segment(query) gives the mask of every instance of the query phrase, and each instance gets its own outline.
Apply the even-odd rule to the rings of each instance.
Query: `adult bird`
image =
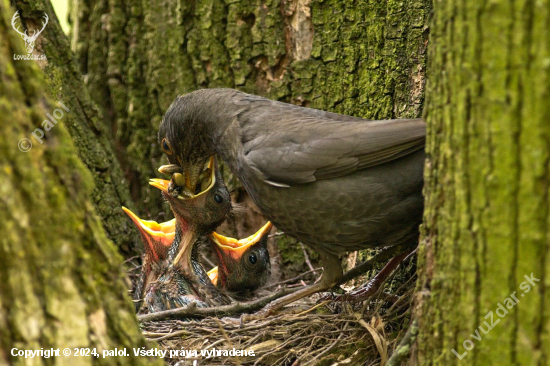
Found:
[[[303,296],[331,288],[343,277],[338,253],[369,248],[402,245],[414,246],[417,242],[423,207],[422,197],[425,133],[425,123],[420,119],[372,121],[279,102],[229,89],[204,89],[177,97],[165,114],[159,130],[159,143],[171,164],[158,169],[165,174],[183,173],[185,184],[182,194],[189,195],[201,190],[197,183],[204,174],[204,166],[210,156],[218,154],[238,178],[264,215],[278,228],[319,252],[324,269],[321,280],[272,304],[269,310],[275,310]]]

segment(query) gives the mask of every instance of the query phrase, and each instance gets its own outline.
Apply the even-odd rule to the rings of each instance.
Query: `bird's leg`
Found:
[[[308,286],[293,293],[285,296],[270,303],[257,313],[252,315],[243,315],[242,321],[261,319],[265,317],[273,314],[287,305],[302,298],[327,289],[331,288],[339,282],[342,276],[342,271],[340,259],[335,255],[318,249],[320,255],[324,270],[320,281],[312,285]]]
[[[344,273],[339,283],[342,284],[347,282],[361,275],[374,268],[376,264],[381,263],[387,262],[395,256],[402,252],[407,251],[410,247],[410,245],[396,245],[391,247],[384,249],[377,254],[372,258],[358,265]]]
[[[346,294],[338,296],[333,300],[338,301],[350,301],[357,302],[365,300],[376,293],[379,289],[382,284],[389,276],[398,265],[406,258],[411,254],[412,250],[409,250],[391,259],[384,267],[370,282],[364,287]]]

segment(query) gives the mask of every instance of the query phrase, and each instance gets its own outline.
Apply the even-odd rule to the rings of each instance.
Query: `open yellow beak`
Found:
[[[152,186],[157,188],[164,192],[168,193],[168,186],[170,182],[169,180],[159,179],[150,179],[150,180],[149,184]]]
[[[174,240],[175,236],[175,219],[160,224],[155,221],[149,220],[144,220],[140,219],[137,215],[125,207],[122,207],[123,211],[131,218],[134,224],[143,235],[147,238],[149,238],[161,243],[163,246],[168,247],[171,245]],[[152,249],[156,256],[158,256],[153,247]]]
[[[185,193],[185,197],[180,195],[178,198],[183,199],[192,199],[203,194],[211,189],[215,183],[215,157],[214,155],[210,157],[206,171],[210,171],[210,177],[202,177],[202,182],[197,182],[201,176],[202,167],[197,166],[195,167],[191,167],[185,171],[183,176],[178,172],[182,169],[175,164],[161,166],[158,171],[164,174],[173,173],[178,175],[180,181],[177,186],[184,186]],[[170,181],[159,179],[151,179],[149,184],[169,194],[168,190]],[[197,183],[203,185],[208,183],[207,187],[201,187],[201,192],[196,195],[194,194]],[[189,169],[193,170],[192,173]]]
[[[263,227],[254,234],[246,238],[239,240],[234,238],[226,237],[215,232],[213,232],[210,236],[214,243],[222,250],[233,258],[238,260],[242,255],[250,246],[255,244],[259,242],[264,236],[270,232],[273,226],[271,222],[267,222]]]

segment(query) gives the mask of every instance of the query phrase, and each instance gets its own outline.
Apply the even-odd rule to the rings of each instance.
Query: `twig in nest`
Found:
[[[228,345],[229,345],[229,348],[233,348],[233,345],[228,335],[219,319],[216,318],[214,319],[218,325],[219,329]],[[238,357],[234,357],[234,360],[237,366],[240,366],[241,364],[240,360]]]
[[[303,315],[308,313],[314,310],[319,307],[329,304],[332,300],[327,300],[322,302],[318,304],[317,304],[309,309],[299,313],[296,315]]]
[[[181,335],[187,335],[192,334],[186,330],[180,330],[182,331],[177,331],[172,333],[164,334],[161,337],[157,338],[147,338],[149,339],[157,341],[157,342],[163,340],[180,336]],[[144,333],[144,334],[146,337],[151,335],[152,334],[148,334]]]
[[[317,267],[319,268],[315,268],[312,270],[307,271],[295,277],[285,280],[271,284],[267,285],[266,288],[268,288],[273,287],[278,285],[287,283],[292,282],[299,279],[304,276],[308,274],[313,272],[314,274],[317,270],[321,270],[323,268],[321,267]]]
[[[213,268],[214,267],[216,267],[216,264],[215,264],[208,258],[202,253],[200,254],[202,259],[207,263],[208,263],[209,266]]]
[[[348,255],[346,260],[347,264],[347,268],[353,268],[356,266],[357,262],[358,251],[354,251]]]
[[[236,303],[217,307],[201,308],[197,308],[195,303],[191,303],[190,306],[137,316],[139,323],[154,321],[169,319],[175,319],[183,317],[206,317],[213,316],[217,317],[222,316],[226,316],[240,314],[254,311],[260,309],[270,302],[278,298],[294,292],[292,289],[283,289],[275,293],[256,300],[244,303]]]
[[[338,345],[339,341],[343,338],[344,334],[345,333],[340,333],[337,339],[332,342],[332,343],[316,356],[307,363],[306,366],[309,365],[315,365],[317,360],[318,360],[329,352],[336,346]],[[344,331],[347,328],[349,323],[344,324]]]
[[[277,231],[277,232],[273,234],[269,234],[268,237],[268,238],[272,238],[273,237],[285,235],[285,233],[280,231]]]
[[[385,301],[393,304],[393,303],[397,302],[400,298],[400,297],[389,293],[383,292],[381,292],[378,297]]]
[[[372,337],[374,341],[376,347],[381,358],[380,365],[383,366],[387,363],[387,342],[383,335],[382,335],[374,328],[365,322],[361,315],[356,312],[354,315],[359,323],[368,330]]]
[[[139,256],[134,256],[129,258],[122,263],[125,264],[132,261],[132,260],[136,259],[141,258],[141,255],[137,255]]]
[[[310,271],[314,271],[313,272],[316,277],[317,275],[309,259],[309,257],[305,248],[303,244],[300,242],[301,247],[305,258],[305,261]]]
[[[398,311],[401,307],[402,306],[399,306],[404,300],[409,299],[410,301],[410,295],[414,292],[414,288],[411,288],[400,297],[399,298],[387,311],[386,314],[389,316],[393,315],[396,312],[392,311],[397,308]]]
[[[374,268],[374,265],[379,263],[386,262],[390,259],[394,257],[398,253],[403,252],[409,245],[396,245],[383,250],[372,258],[361,264],[357,266],[343,274],[342,278],[338,284],[342,284],[370,270]]]
[[[409,357],[412,345],[415,342],[418,331],[418,324],[416,318],[408,329],[403,338],[399,344],[395,349],[392,355],[388,361],[387,366],[394,366],[401,365]]]

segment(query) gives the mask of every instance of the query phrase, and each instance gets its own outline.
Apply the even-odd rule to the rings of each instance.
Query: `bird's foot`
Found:
[[[349,302],[353,303],[360,302],[366,300],[376,293],[381,286],[375,284],[374,280],[369,282],[366,286],[357,290],[347,293],[339,295],[338,294],[330,293],[320,298],[316,303],[321,303],[326,301],[337,302]]]
[[[383,284],[394,270],[397,268],[399,264],[411,254],[411,251],[407,251],[391,259],[377,275],[363,287],[357,290],[342,295],[332,296],[332,301],[345,302],[359,302],[367,300],[378,292]]]
[[[328,288],[322,283],[316,283],[318,284],[311,285],[296,291],[283,297],[273,301],[265,306],[263,309],[253,314],[244,314],[241,318],[241,324],[247,321],[260,320],[276,314],[286,306],[306,296],[308,296],[320,291],[326,290]]]
[[[271,316],[276,314],[277,310],[269,305],[268,305],[264,307],[264,308],[257,312],[253,314],[243,314],[240,319],[241,323],[242,324],[253,321],[258,320],[263,320]]]
[[[343,295],[337,295],[332,292],[320,297],[316,302],[318,304],[327,301],[334,301],[339,297]]]
[[[376,277],[372,280],[371,280],[366,286],[357,290],[344,294],[340,295],[332,296],[332,302],[349,302],[353,303],[365,301],[366,300],[378,292],[382,283],[381,281],[375,281]]]

